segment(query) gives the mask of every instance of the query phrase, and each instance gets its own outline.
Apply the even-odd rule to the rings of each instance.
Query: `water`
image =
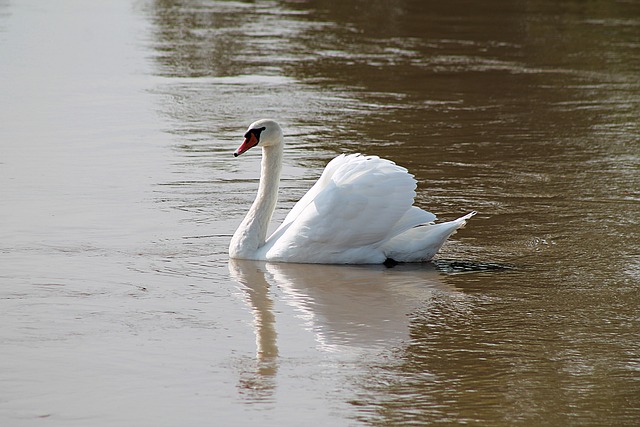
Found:
[[[0,1],[0,349],[0,421],[8,426],[55,425],[423,425],[428,423],[491,425],[637,425],[640,421],[640,121],[640,5],[635,2],[420,2],[335,2],[101,1]],[[444,247],[435,264],[395,266],[310,266],[228,261],[227,241],[253,199],[257,185],[259,152],[232,158],[247,125],[259,117],[274,117],[284,126],[288,146],[277,220],[281,219],[336,153],[357,151],[387,157],[408,168],[420,183],[416,202],[446,220],[474,209],[481,212]]]

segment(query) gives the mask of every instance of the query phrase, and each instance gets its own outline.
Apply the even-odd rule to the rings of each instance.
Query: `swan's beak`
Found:
[[[259,141],[258,139],[253,132],[249,132],[249,134],[247,138],[245,138],[243,142],[234,153],[233,152],[235,158],[236,157],[242,154],[251,148],[257,145]]]

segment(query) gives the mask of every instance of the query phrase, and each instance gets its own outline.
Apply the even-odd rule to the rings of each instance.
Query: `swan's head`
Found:
[[[244,140],[243,142],[234,153],[235,158],[251,148],[259,145],[260,146],[267,147],[282,144],[283,134],[281,128],[276,121],[268,119],[261,119],[251,124],[244,136]]]

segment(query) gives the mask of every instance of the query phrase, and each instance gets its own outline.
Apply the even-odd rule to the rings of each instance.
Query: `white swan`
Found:
[[[276,205],[284,146],[282,129],[274,120],[263,119],[252,123],[244,136],[244,141],[233,155],[238,156],[255,146],[262,146],[261,176],[257,196],[249,211],[231,239],[229,253],[230,258],[302,263],[347,264],[378,264],[390,260],[398,262],[421,262],[430,260],[450,236],[477,212],[472,212],[453,221],[435,224],[436,215],[413,206],[416,182],[407,170],[386,159],[358,154],[340,155],[329,162],[318,181],[296,204],[276,231],[267,239],[267,228]]]

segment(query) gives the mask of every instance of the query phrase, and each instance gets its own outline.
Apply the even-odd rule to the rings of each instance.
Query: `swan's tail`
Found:
[[[387,257],[398,262],[422,262],[431,260],[440,249],[446,240],[459,229],[465,226],[466,221],[478,213],[473,211],[455,220],[436,224],[426,224],[412,228],[386,242],[382,247],[384,252]]]
[[[467,220],[471,218],[477,214],[477,211],[473,211],[453,221],[452,222],[461,224],[457,227],[457,229],[462,228],[466,225]]]

